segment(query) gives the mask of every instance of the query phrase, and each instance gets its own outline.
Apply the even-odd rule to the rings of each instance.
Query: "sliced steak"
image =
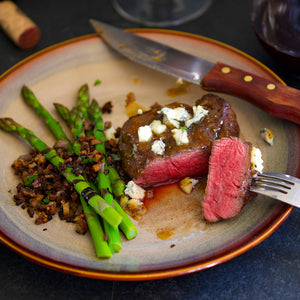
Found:
[[[215,142],[212,151],[209,161],[209,169],[205,194],[202,204],[204,218],[209,222],[213,222],[234,217],[239,213],[244,205],[255,195],[247,190],[251,183],[252,174],[251,169],[251,153],[252,145],[238,138],[232,137],[234,138],[223,138]]]
[[[121,130],[119,140],[119,150],[121,158],[122,167],[129,177],[133,179],[136,183],[145,186],[150,186],[174,182],[186,177],[196,177],[206,175],[208,170],[208,161],[212,146],[215,140],[224,137],[239,136],[239,128],[235,114],[230,105],[223,99],[215,95],[210,94],[195,102],[195,106],[201,105],[209,113],[201,120],[192,124],[186,128],[185,123],[180,121],[180,127],[187,131],[188,143],[184,144],[178,145],[172,134],[172,126],[167,123],[167,129],[162,133],[158,135],[154,134],[149,142],[139,142],[138,130],[141,126],[150,125],[153,120],[160,120],[163,124],[163,116],[159,108],[152,109],[140,115],[133,116],[125,122]],[[160,140],[164,142],[165,146],[165,150],[163,154],[157,154],[151,150],[151,146],[155,140]],[[183,107],[193,116],[193,108],[185,104],[175,102],[166,106],[170,108]]]

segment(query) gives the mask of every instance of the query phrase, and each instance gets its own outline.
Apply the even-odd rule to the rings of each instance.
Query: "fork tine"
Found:
[[[283,191],[278,192],[277,190],[269,189],[267,189],[263,187],[256,187],[251,186],[250,191],[267,196],[272,198],[275,199],[283,201],[280,195],[285,195],[286,193],[281,192]]]
[[[275,188],[281,189],[279,188],[286,189],[290,190],[294,184],[295,183],[287,183],[286,181],[276,180],[272,179],[274,178],[263,178],[259,177],[255,180],[255,184],[253,185],[263,185],[267,187],[268,186],[271,188]]]
[[[273,173],[269,172],[265,172],[263,173],[257,174],[257,177],[260,178],[267,178],[277,180],[281,180],[287,183],[294,185],[293,177],[289,175],[285,174]]]
[[[288,191],[285,190],[290,190],[291,188],[294,184],[294,182],[290,181],[290,177],[289,179],[285,174],[265,173],[259,173],[255,179],[254,177],[254,182],[253,186],[264,188],[264,190],[274,190],[282,193],[287,194]]]
[[[277,185],[273,185],[268,182],[255,182],[253,185],[253,187],[264,191],[276,191],[285,194],[289,193],[288,192],[284,187]],[[290,187],[287,188],[290,189]]]
[[[250,191],[270,197],[298,207],[300,207],[300,179],[286,174],[268,173],[261,173],[253,178],[251,186]]]

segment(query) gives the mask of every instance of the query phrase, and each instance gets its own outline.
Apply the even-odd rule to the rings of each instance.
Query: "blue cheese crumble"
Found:
[[[259,148],[253,147],[252,146],[251,153],[251,168],[252,170],[260,173],[262,172],[264,167],[263,165],[263,161],[261,152]]]
[[[152,132],[158,135],[163,133],[166,129],[168,127],[164,124],[162,124],[160,120],[154,120],[150,125]]]
[[[115,139],[115,135],[116,131],[114,127],[113,126],[104,131],[104,133],[106,140]]]
[[[138,199],[144,199],[145,195],[145,190],[141,187],[138,185],[133,182],[135,181],[129,181],[126,186],[124,193],[131,198]]]
[[[152,131],[150,126],[148,125],[144,125],[146,126],[142,126],[138,128],[138,134],[139,142],[146,142],[150,141],[150,140],[152,137]]]
[[[154,153],[159,155],[163,155],[163,154],[165,151],[165,146],[166,146],[164,142],[160,139],[159,140],[155,140],[152,145],[151,149]]]
[[[150,142],[154,134],[159,135],[163,133],[167,128],[167,126],[171,126],[172,130],[171,131],[177,145],[189,144],[188,134],[187,130],[192,124],[200,121],[207,115],[209,111],[205,109],[202,106],[198,105],[193,107],[193,116],[189,113],[185,107],[178,107],[174,108],[164,107],[160,109],[157,113],[163,115],[163,123],[159,120],[155,120],[149,125],[142,126],[138,128],[138,136],[139,142]],[[161,139],[153,141],[151,146],[151,150],[156,154],[161,155],[164,153],[166,145]],[[180,126],[184,124],[186,126]]]
[[[179,129],[175,129],[171,130],[172,133],[177,145],[188,144],[189,142],[187,131],[187,130],[181,128]]]
[[[193,106],[193,116],[192,118],[185,121],[185,125],[188,127],[190,127],[192,124],[201,120],[207,115],[209,111],[204,109],[202,106],[198,105],[199,106]]]
[[[180,126],[180,121],[185,121],[191,118],[191,117],[187,110],[183,107],[179,107],[172,109],[173,108],[164,107],[159,111],[157,112],[163,114],[163,123],[166,124],[172,124],[175,128],[179,128]]]

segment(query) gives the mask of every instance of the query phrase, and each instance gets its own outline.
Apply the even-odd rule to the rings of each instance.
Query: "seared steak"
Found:
[[[239,128],[235,114],[230,105],[223,99],[215,95],[210,94],[195,102],[195,107],[180,103],[175,102],[165,106],[172,109],[179,108],[185,108],[192,119],[196,115],[195,108],[202,108],[207,111],[205,116],[199,121],[195,121],[196,118],[188,121],[183,119],[172,125],[165,120],[165,116],[162,112],[162,108],[156,108],[132,117],[126,121],[121,130],[119,141],[119,150],[121,158],[122,167],[129,177],[142,186],[150,186],[174,182],[185,177],[195,177],[207,175],[208,169],[208,161],[212,146],[215,140],[224,137],[239,136]],[[140,127],[151,124],[155,120],[160,120],[162,125],[166,124],[166,129],[161,134],[153,133],[149,141],[140,141],[138,132]],[[153,151],[153,144],[155,140],[164,146],[163,150],[157,152]],[[174,138],[174,129],[177,125],[178,132],[185,134],[181,136],[181,142]]]
[[[235,137],[232,138],[225,138],[215,141],[209,161],[209,169],[205,194],[202,204],[204,217],[208,222],[213,222],[234,217],[239,213],[244,205],[255,195],[247,190],[250,185],[252,176],[251,165],[251,153],[252,145],[248,142],[243,141]]]

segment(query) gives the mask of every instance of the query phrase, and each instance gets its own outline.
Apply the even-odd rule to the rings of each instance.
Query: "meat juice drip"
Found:
[[[188,93],[188,87],[192,84],[188,82],[183,82],[185,83],[181,84],[177,87],[173,88],[169,88],[167,91],[167,95],[174,98],[175,97],[179,97],[177,96],[183,95]]]
[[[161,228],[156,231],[156,235],[162,240],[166,240],[172,237],[174,233],[174,229],[172,228]]]
[[[147,198],[143,201],[147,211],[151,210],[152,207],[156,206],[160,206],[160,203],[166,199],[170,193],[172,191],[178,189],[178,193],[179,191],[180,193],[177,182],[172,184],[169,184],[155,187],[151,189],[152,191],[152,197]],[[174,227],[164,226],[165,227],[160,227],[156,228],[155,232],[157,237],[162,240],[166,240],[171,238],[174,234],[175,227],[174,229]]]
[[[280,66],[285,67],[287,71],[291,71],[296,77],[300,77],[300,0],[290,0],[288,1],[271,1],[262,3],[252,17],[253,26],[256,34],[259,40],[265,49],[279,62]]]
[[[147,223],[147,227],[151,227],[154,234],[161,240],[167,240],[175,238],[179,239],[190,234],[191,233],[197,231],[203,231],[207,229],[207,223],[202,220],[201,205],[201,200],[204,194],[206,178],[202,177],[191,194],[185,194],[179,187],[179,182],[158,186],[153,188],[153,197],[144,200],[144,204],[147,208],[147,212],[139,222],[140,226]]]
[[[148,197],[143,200],[144,204],[147,209],[152,209],[150,208],[154,205],[158,205],[161,201],[165,201],[165,200],[169,195],[174,193],[178,193],[178,195],[182,194],[184,196],[188,195],[181,190],[179,186],[179,182],[175,182],[175,183],[160,185],[145,190],[150,191],[151,191],[151,197]],[[201,177],[198,182],[196,186],[197,186],[197,191],[195,191],[195,193],[204,193],[206,185],[206,177]]]
[[[151,188],[152,192],[152,197],[147,198],[143,200],[145,207],[146,205],[147,210],[151,209],[152,206],[157,204],[167,198],[167,197],[170,193],[172,191],[177,189],[179,193],[180,192],[181,192],[178,186],[178,183],[172,183],[174,184],[169,184],[158,186]]]

